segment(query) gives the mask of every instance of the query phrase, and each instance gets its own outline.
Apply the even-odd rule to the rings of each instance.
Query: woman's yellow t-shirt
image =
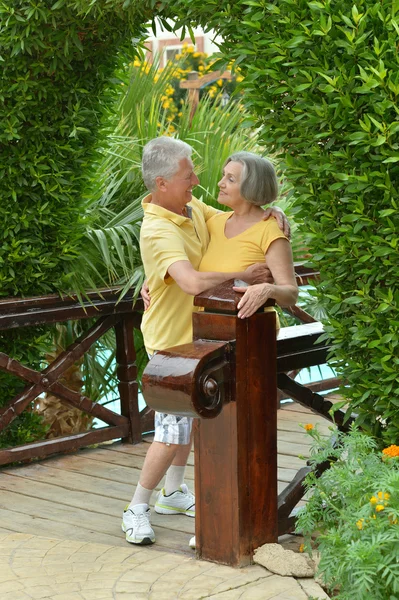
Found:
[[[252,264],[265,262],[265,255],[271,243],[278,238],[288,239],[279,228],[276,220],[272,217],[265,221],[259,221],[241,233],[231,238],[225,237],[225,225],[228,219],[232,216],[233,212],[217,213],[207,221],[208,230],[210,235],[210,241],[199,267],[199,271],[209,271],[228,272],[243,271]],[[276,329],[280,327],[278,316],[276,313]],[[274,307],[266,307],[264,311],[274,311]]]
[[[252,264],[265,261],[265,255],[271,243],[275,240],[280,238],[287,239],[277,224],[276,220],[272,217],[265,221],[259,221],[241,233],[231,238],[225,237],[225,226],[228,219],[232,216],[233,212],[219,213],[211,217],[207,223],[210,239],[208,247],[200,263],[199,271],[211,271],[226,272],[243,271]]]

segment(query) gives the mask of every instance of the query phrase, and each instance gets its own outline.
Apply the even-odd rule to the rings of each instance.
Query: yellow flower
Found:
[[[236,79],[237,83],[241,83],[239,82],[243,81],[244,77],[242,76],[237,76]]]
[[[374,496],[373,495],[370,499],[370,503],[373,504],[377,504],[377,498]]]
[[[204,67],[201,65],[198,66],[198,71],[200,71],[200,72],[204,70]]]
[[[141,63],[138,59],[134,59],[133,64],[134,67],[140,67]]]
[[[193,54],[194,53],[194,49],[193,46],[191,46],[187,48],[187,53]]]
[[[376,508],[375,506],[377,512],[380,512],[384,510],[385,509],[384,505],[380,504],[378,504],[377,506],[376,504]]]
[[[305,432],[306,431],[310,431],[314,429],[314,425],[309,423],[309,424],[304,425]]]
[[[181,53],[180,55],[179,53],[175,55],[175,59],[178,60],[181,58]]]
[[[174,125],[170,124],[169,127],[169,132],[173,133],[174,132],[176,131],[176,127],[175,129]]]
[[[364,519],[359,519],[356,523],[357,526],[359,530],[362,530],[363,529],[363,525]]]
[[[390,496],[390,494],[388,493],[384,493],[384,498],[385,500],[389,500]]]
[[[219,87],[221,87],[223,85],[223,81],[222,79],[218,79],[216,82]]]
[[[299,552],[302,553],[304,552],[304,544],[302,543],[299,548]]]
[[[382,451],[383,455],[391,457],[399,457],[399,446],[395,445],[392,445],[386,448]]]
[[[194,52],[193,55],[194,58],[198,58],[200,55],[200,53],[198,52]]]

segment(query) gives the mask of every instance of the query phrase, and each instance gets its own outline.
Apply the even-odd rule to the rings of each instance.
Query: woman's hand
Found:
[[[270,284],[266,283],[253,285],[247,288],[243,287],[233,287],[234,291],[239,292],[244,294],[237,307],[239,309],[238,316],[240,318],[247,318],[253,315],[271,296],[272,289]]]
[[[265,209],[263,220],[267,220],[268,218],[272,217],[276,218],[278,226],[283,232],[285,236],[289,239],[291,238],[291,230],[289,222],[284,212],[279,207],[275,206]]]
[[[149,308],[151,299],[147,280],[145,280],[142,287],[140,291],[140,294],[143,300],[144,304],[144,308],[145,312]]]

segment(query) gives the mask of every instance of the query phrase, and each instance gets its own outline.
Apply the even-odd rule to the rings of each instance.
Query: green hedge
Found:
[[[235,59],[247,73],[244,85],[248,102],[256,117],[266,149],[281,153],[285,174],[294,190],[297,214],[301,217],[315,263],[321,269],[322,281],[317,293],[330,314],[327,330],[333,339],[335,364],[349,384],[348,394],[363,426],[392,443],[399,439],[399,251],[398,244],[399,220],[398,211],[399,167],[399,64],[398,53],[399,31],[399,3],[394,1],[380,2],[360,0],[355,4],[347,0],[323,1],[283,0],[274,3],[261,0],[241,0],[228,4],[183,0],[174,3],[174,9],[180,12],[182,21],[193,19],[220,32],[225,40],[221,47],[222,56]]]
[[[132,37],[140,35],[146,18],[141,7],[127,15],[121,3],[95,2],[89,14],[84,15],[91,2],[9,0],[1,0],[0,5],[0,214],[2,241],[0,248],[0,296],[33,296],[68,288],[68,275],[73,269],[73,260],[80,254],[86,217],[82,210],[81,200],[89,165],[93,159],[93,149],[98,140],[102,111],[107,99],[109,81],[115,68],[118,53],[132,46]],[[22,333],[14,331],[1,333],[1,350],[36,368],[43,354],[39,339],[46,332],[26,330]],[[40,423],[32,414],[24,413],[0,438],[1,446],[26,441],[42,435]],[[23,386],[22,382],[0,373],[1,407]]]

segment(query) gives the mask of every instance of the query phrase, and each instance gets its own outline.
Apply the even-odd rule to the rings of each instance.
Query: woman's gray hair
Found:
[[[179,169],[179,161],[185,158],[191,159],[192,149],[188,144],[183,141],[164,136],[150,140],[144,147],[142,159],[142,174],[145,185],[150,192],[156,190],[156,177],[162,177],[169,179],[175,175]]]
[[[240,186],[240,192],[242,197],[249,202],[259,206],[269,204],[277,199],[278,191],[278,182],[276,173],[273,165],[269,160],[252,153],[243,151],[232,154],[226,161],[224,167],[230,162],[237,162],[243,165]]]

